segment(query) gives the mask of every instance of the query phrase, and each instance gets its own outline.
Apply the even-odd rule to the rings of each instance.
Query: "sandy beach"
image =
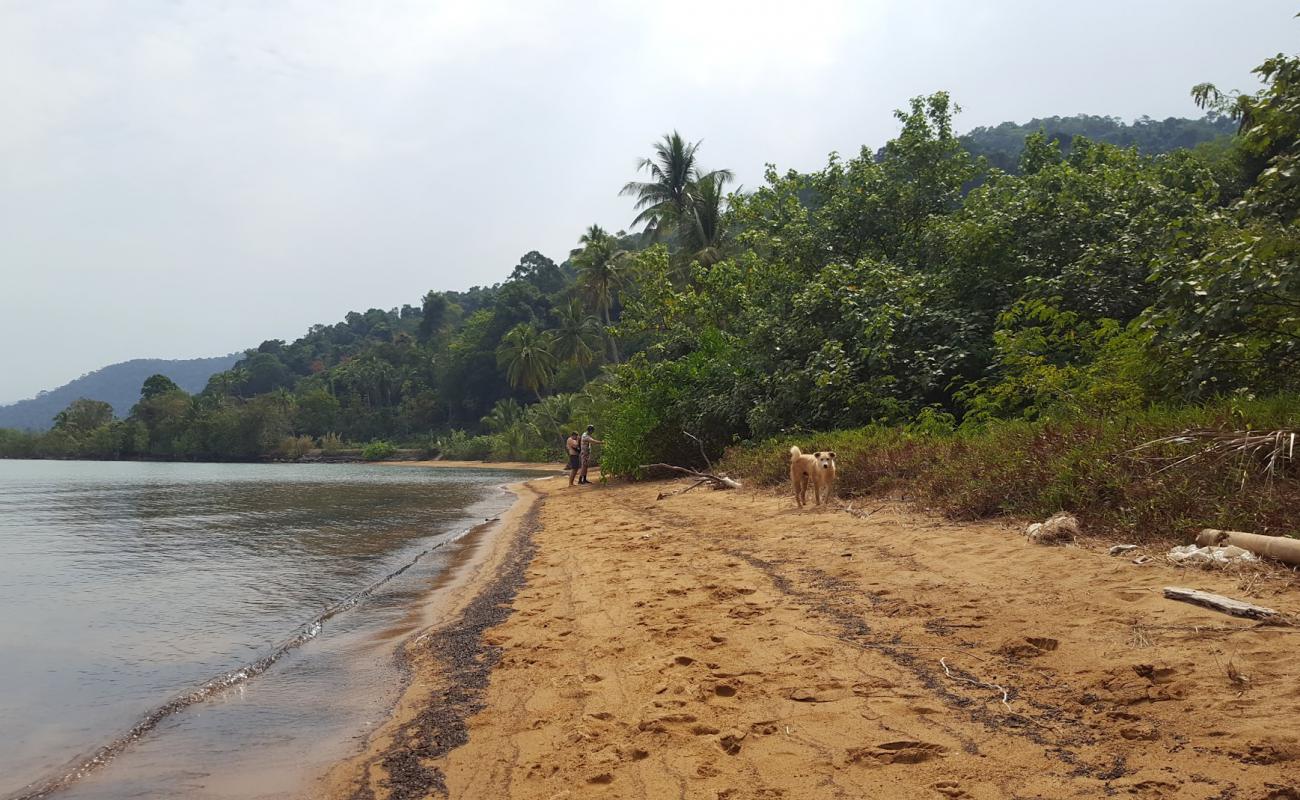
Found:
[[[1113,795],[1155,798],[1300,798],[1300,628],[1264,625],[1163,598],[1163,586],[1188,586],[1250,600],[1296,618],[1300,596],[1286,572],[1216,573],[1108,556],[1100,541],[1064,548],[1028,544],[1013,523],[957,524],[896,503],[870,503],[865,518],[834,509],[797,510],[783,493],[701,491],[659,498],[682,484],[652,483],[568,488],[563,480],[540,480],[520,487],[520,501],[483,542],[406,649],[412,682],[390,721],[327,779],[327,795],[342,798],[799,798],[1089,798]]]

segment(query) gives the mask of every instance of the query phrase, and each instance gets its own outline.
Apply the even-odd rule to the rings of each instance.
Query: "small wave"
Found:
[[[330,605],[265,654],[251,662],[216,676],[197,687],[181,694],[145,714],[128,731],[98,748],[89,755],[77,758],[51,778],[31,784],[15,793],[5,796],[2,800],[38,800],[73,784],[111,761],[169,717],[189,707],[203,702],[231,688],[244,684],[265,672],[285,655],[317,637],[328,620],[353,607],[387,583],[404,573],[430,553],[464,536],[472,527],[455,531],[452,535],[418,553],[403,565],[360,590]]]

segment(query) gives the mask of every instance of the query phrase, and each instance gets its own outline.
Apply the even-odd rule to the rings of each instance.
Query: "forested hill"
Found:
[[[55,389],[43,392],[33,398],[0,407],[0,428],[43,430],[50,428],[54,417],[74,400],[81,398],[105,401],[112,405],[116,416],[125,417],[139,397],[141,384],[153,374],[164,374],[186,391],[195,392],[203,389],[211,375],[230,368],[240,356],[232,354],[225,356],[184,360],[136,359],[107,366],[83,376]]]
[[[1048,140],[1058,140],[1067,153],[1075,136],[1082,136],[1093,142],[1103,142],[1123,147],[1136,147],[1142,154],[1153,155],[1168,153],[1181,148],[1186,148],[1234,134],[1237,124],[1230,117],[1211,113],[1199,119],[1169,118],[1158,120],[1142,117],[1129,124],[1115,117],[1080,114],[1066,117],[1057,116],[1033,119],[1023,124],[1004,122],[996,126],[983,126],[975,128],[959,138],[964,147],[975,156],[984,156],[991,165],[1008,172],[1017,173],[1020,156],[1027,136],[1042,131]]]
[[[897,113],[899,132],[878,150],[874,142],[809,172],[768,168],[761,182],[734,193],[729,169],[706,169],[698,144],[674,131],[656,140],[613,193],[629,196],[625,234],[589,225],[568,253],[526,252],[500,284],[463,291],[432,291],[401,308],[349,313],[341,323],[315,326],[295,341],[267,340],[197,390],[139,372],[117,410],[138,397],[127,420],[112,421],[105,408],[88,402],[61,414],[50,434],[30,437],[0,430],[0,455],[219,459],[290,458],[362,444],[377,457],[397,443],[457,458],[558,456],[566,433],[594,423],[605,441],[601,465],[608,473],[634,473],[644,463],[695,463],[734,444],[809,433],[889,425],[906,432],[998,431],[1068,419],[1113,420],[1120,416],[1229,400],[1251,427],[1279,419],[1241,406],[1250,398],[1300,399],[1300,121],[1300,58],[1277,56],[1258,67],[1266,88],[1249,96],[1196,87],[1194,97],[1215,117],[1122,124],[1092,117],[1042,120],[955,135],[955,105],[945,91],[914,99]],[[978,156],[993,143],[1016,158],[1004,168]],[[40,422],[79,391],[51,400]]]

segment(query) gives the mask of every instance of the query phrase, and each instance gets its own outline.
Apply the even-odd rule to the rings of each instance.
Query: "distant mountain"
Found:
[[[202,390],[212,374],[230,369],[243,354],[237,353],[225,356],[185,360],[137,359],[111,365],[92,372],[56,389],[41,392],[36,397],[0,407],[0,428],[43,430],[50,428],[54,416],[79,397],[110,402],[117,417],[124,417],[139,398],[141,386],[146,379],[155,374],[167,375],[181,388],[192,393]]]
[[[1200,143],[1236,133],[1237,123],[1222,115],[1208,115],[1199,119],[1178,118],[1172,117],[1161,120],[1142,117],[1128,124],[1116,117],[1081,114],[1067,117],[1035,118],[1024,124],[1005,122],[995,126],[977,127],[959,138],[968,151],[975,155],[984,155],[991,165],[1012,173],[1018,172],[1019,157],[1027,135],[1043,130],[1049,140],[1058,139],[1067,153],[1075,136],[1084,136],[1091,140],[1126,147],[1135,147],[1146,156],[1166,153],[1181,148],[1190,148]]]

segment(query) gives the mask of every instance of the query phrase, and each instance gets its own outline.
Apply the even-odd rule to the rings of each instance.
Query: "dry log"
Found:
[[[1163,591],[1165,597],[1206,607],[1235,616],[1256,619],[1270,619],[1276,617],[1279,613],[1272,609],[1254,605],[1220,595],[1179,587],[1165,587]]]
[[[692,469],[664,463],[652,464],[640,465],[639,469],[647,470],[658,469],[673,471],[708,482],[716,489],[741,489],[741,483],[725,475],[702,472]]]
[[[1262,535],[1235,531],[1227,531],[1207,528],[1202,530],[1195,541],[1199,547],[1211,546],[1230,545],[1248,550],[1262,557],[1270,558],[1295,566],[1300,566],[1300,540],[1287,537]]]

